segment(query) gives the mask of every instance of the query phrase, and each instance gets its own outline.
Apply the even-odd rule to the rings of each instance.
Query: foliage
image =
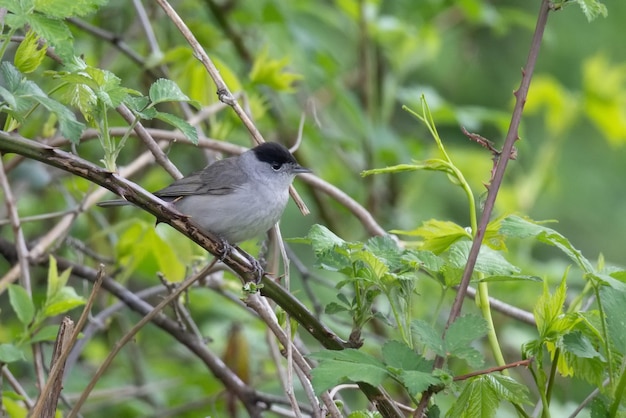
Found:
[[[162,2],[124,2],[96,0],[6,0],[0,42],[1,189],[7,209],[0,235],[0,367],[3,373],[1,415],[25,417],[41,392],[61,315],[78,316],[102,262],[107,273],[81,337],[68,354],[62,396],[78,394],[57,405],[56,414],[94,416],[260,416],[265,412],[358,417],[402,416],[397,404],[430,417],[563,416],[622,417],[626,412],[626,325],[622,318],[626,286],[622,244],[626,221],[622,215],[623,146],[626,139],[626,82],[623,51],[614,48],[626,10],[622,3],[607,7],[598,0],[545,1],[550,13],[539,59],[529,90],[519,86],[514,96],[525,103],[523,118],[512,109],[510,91],[520,83],[518,70],[530,47],[539,2],[516,2],[306,1],[179,2],[174,7],[200,44],[184,44]],[[301,114],[306,115],[298,160],[325,180],[296,186],[314,214],[304,220],[289,208],[282,222],[287,241],[291,270],[279,261],[273,240],[259,254],[272,278],[240,286],[233,272],[201,273],[203,286],[191,287],[185,297],[175,297],[181,281],[187,285],[210,259],[198,245],[165,226],[158,226],[137,207],[105,211],[92,206],[105,195],[95,184],[120,192],[127,176],[150,191],[164,186],[172,162],[186,174],[206,164],[208,151],[235,152],[228,142],[248,145],[244,112],[267,139],[293,144]],[[166,297],[170,291],[173,309],[153,313],[152,326],[132,328]],[[230,104],[224,83],[244,109],[224,110]],[[504,137],[517,148],[508,156],[501,152]],[[210,74],[200,51],[207,53],[218,74]],[[239,274],[229,252],[219,257]],[[501,185],[497,167],[509,162]],[[255,253],[258,248],[246,242],[242,249]],[[458,302],[473,295],[475,306]]]

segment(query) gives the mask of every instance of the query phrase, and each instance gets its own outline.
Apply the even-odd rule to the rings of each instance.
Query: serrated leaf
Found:
[[[174,115],[168,113],[159,112],[158,111],[154,117],[167,123],[173,126],[181,131],[194,145],[198,145],[198,134],[196,128],[194,127],[184,120]]]
[[[42,62],[45,57],[47,47],[44,43],[40,48],[38,41],[39,39],[36,33],[29,29],[24,39],[19,45],[15,53],[14,62],[17,69],[23,73],[29,73],[35,71]]]
[[[516,274],[520,272],[519,268],[508,262],[500,252],[483,245],[480,249],[479,254],[474,269],[475,272],[483,273],[486,276],[508,276]],[[450,246],[446,253],[450,266],[460,270],[464,269],[468,259],[472,244],[471,241],[462,240],[457,242]]]
[[[402,256],[403,263],[408,264],[413,269],[423,269],[429,272],[434,273],[440,272],[445,263],[445,261],[440,257],[429,251],[405,250]]]
[[[27,22],[36,33],[50,44],[55,47],[55,52],[65,61],[74,55],[72,34],[66,24],[61,20],[47,15],[36,13],[32,13],[27,16]]]
[[[452,407],[448,412],[447,418],[490,418],[494,417],[500,401],[489,380],[484,375],[479,377],[469,380],[464,387],[461,393],[457,398]]]
[[[626,354],[626,315],[624,315],[624,306],[626,306],[626,293],[617,290],[612,288],[603,287],[600,292],[600,299],[604,308],[609,337],[616,350],[622,354]]]
[[[426,390],[431,386],[441,384],[441,380],[434,376],[430,372],[411,370],[403,370],[400,374],[400,379],[407,390],[412,396],[416,396],[420,393]]]
[[[384,235],[382,236],[378,236],[368,239],[365,246],[369,251],[377,257],[383,260],[390,270],[396,270],[402,267],[401,259],[404,252],[398,245],[396,241],[390,235]]]
[[[379,386],[388,375],[385,365],[374,357],[356,349],[348,349],[340,351],[333,351],[329,350],[310,354],[309,357],[319,360],[319,365],[312,370],[312,383],[317,395],[338,384],[348,381],[355,382],[364,382],[374,386]]]
[[[431,251],[436,254],[440,254],[449,248],[453,244],[459,240],[464,239],[471,239],[471,235],[464,228],[457,224],[449,221],[443,221],[432,219],[425,222],[421,226],[414,230],[410,231],[393,231],[391,232],[412,236],[418,236],[423,238],[421,249]]]
[[[555,246],[565,253],[571,259],[582,269],[586,272],[592,272],[594,270],[591,264],[564,236],[552,229],[538,224],[533,221],[515,216],[509,216],[502,221],[502,225],[500,232],[505,235],[510,237],[523,238],[533,237],[538,240],[547,244]]]
[[[36,10],[42,13],[62,19],[77,16],[82,16],[93,13],[101,6],[107,3],[108,0],[38,0],[33,0],[33,4]]]
[[[608,15],[608,12],[605,5],[598,0],[575,0],[579,5],[585,16],[589,22],[595,19],[600,16],[605,17]]]
[[[327,314],[331,315],[343,312],[347,312],[350,310],[346,306],[339,304],[335,302],[331,302],[325,306],[325,308],[324,312]]]
[[[590,340],[580,332],[575,331],[564,335],[562,339],[562,349],[580,358],[598,358],[603,361],[605,360],[601,353],[596,350]]]
[[[310,229],[308,233],[305,237],[292,239],[289,241],[303,243],[311,245],[315,253],[327,250],[331,250],[336,246],[343,246],[346,242],[340,238],[323,225],[315,224]]]
[[[484,336],[488,331],[488,327],[486,322],[483,318],[473,315],[466,315],[458,318],[449,326],[445,336],[445,349],[448,354],[465,360],[470,366],[475,368],[481,366],[483,363],[482,355],[470,345],[471,342]]]
[[[164,102],[169,102],[190,101],[189,97],[185,95],[174,81],[161,78],[154,82],[149,89],[149,97],[153,105]]]
[[[421,320],[414,320],[411,324],[412,330],[421,342],[428,349],[432,350],[435,354],[439,355],[444,356],[446,355],[441,336],[441,334],[434,329],[430,324],[425,321]]]
[[[508,376],[501,374],[496,373],[492,374],[485,375],[486,380],[489,380],[492,388],[499,398],[504,399],[512,403],[519,404],[532,404],[529,397],[528,387],[520,383]]]
[[[566,282],[567,272],[566,272],[559,286],[556,290],[554,294],[550,294],[547,283],[544,283],[544,290],[542,295],[538,300],[533,311],[539,333],[541,337],[545,339],[550,337],[550,334],[556,331],[554,326],[556,322],[563,313],[563,307],[566,296]]]
[[[11,363],[17,361],[21,361],[26,360],[24,353],[21,349],[12,344],[0,344],[0,363]]]
[[[35,308],[32,299],[26,290],[21,286],[13,284],[8,286],[9,299],[10,303],[18,318],[23,325],[28,326],[33,320],[35,313]]]
[[[49,257],[49,263],[47,279],[47,286],[46,299],[50,299],[65,286],[70,275],[72,269],[67,269],[60,275],[58,274],[57,261],[51,254]]]
[[[382,348],[382,356],[385,363],[389,366],[398,369],[420,371],[430,373],[432,369],[432,362],[425,359],[404,343],[399,341],[392,340],[385,343]]]
[[[57,116],[59,124],[59,129],[64,136],[74,143],[78,143],[81,135],[85,127],[82,123],[77,121],[75,115],[66,107],[57,101],[47,97],[35,96],[33,98],[48,110],[52,112]]]

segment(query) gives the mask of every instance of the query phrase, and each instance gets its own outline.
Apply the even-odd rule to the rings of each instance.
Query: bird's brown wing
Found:
[[[226,195],[231,193],[242,185],[247,180],[247,176],[238,166],[236,158],[229,158],[217,161],[204,169],[195,172],[174,182],[170,185],[153,194],[161,198],[175,199],[183,196],[208,194],[213,195]]]

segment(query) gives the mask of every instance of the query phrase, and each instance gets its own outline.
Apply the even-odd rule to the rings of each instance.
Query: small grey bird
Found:
[[[253,238],[268,231],[281,217],[289,198],[289,187],[297,174],[312,172],[299,165],[287,148],[280,144],[267,142],[236,156],[217,161],[203,169],[189,175],[154,193],[154,195],[172,204],[182,213],[189,216],[199,226],[231,244],[236,244]],[[103,207],[131,204],[124,200],[112,200],[98,203]]]

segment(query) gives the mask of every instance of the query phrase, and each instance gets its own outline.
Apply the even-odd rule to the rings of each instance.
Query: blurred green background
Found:
[[[445,145],[480,199],[484,197],[492,166],[491,154],[462,135],[461,127],[490,139],[499,148],[503,143],[513,106],[513,91],[518,87],[539,8],[539,1],[424,0],[362,1],[205,0],[172,2],[216,64],[233,92],[243,91],[254,119],[266,139],[294,144],[301,114],[307,115],[298,161],[364,205],[386,230],[412,230],[428,219],[450,220],[466,227],[469,223],[467,204],[461,192],[439,173],[419,172],[361,178],[362,170],[436,157],[436,147],[424,125],[402,109],[403,104],[419,112],[421,94],[425,96]],[[609,262],[624,266],[626,226],[626,152],[626,48],[623,43],[626,2],[606,2],[609,15],[589,22],[576,3],[550,14],[519,135],[517,160],[511,161],[496,206],[495,216],[514,213],[559,221],[552,225],[592,260],[602,253]],[[89,64],[113,71],[125,86],[145,92],[154,79],[146,70],[162,71],[204,107],[217,101],[214,86],[175,28],[153,1],[145,4],[160,50],[152,51],[129,1],[113,0],[84,21],[113,33],[145,59],[143,66],[132,61],[112,45],[72,25],[76,50]],[[172,276],[184,274],[184,264],[198,255],[184,238],[161,225],[152,233],[153,218],[132,207],[104,215],[99,208],[77,221],[71,233],[103,253],[123,254],[147,237],[161,236],[181,263],[169,266]],[[46,211],[61,210],[89,187],[84,181],[44,171],[39,165],[26,163],[11,175],[16,184],[25,182],[19,203],[22,217]],[[285,237],[303,236],[314,222],[324,224],[346,240],[366,239],[367,233],[345,207],[296,180],[296,186],[313,213],[304,219],[291,202],[280,226]],[[220,352],[225,344],[230,321],[243,321],[250,340],[263,338],[263,328],[232,305],[223,305],[219,296],[202,290],[193,296],[191,305],[207,333],[219,337],[211,346]],[[512,246],[510,256],[529,273],[554,280],[560,278],[568,261],[551,248],[520,243]],[[209,137],[249,145],[249,135],[229,109],[211,117],[201,126]],[[542,286],[511,283],[494,286],[494,295],[531,310]],[[174,144],[167,152],[178,167],[186,174],[206,164],[205,156],[190,145]],[[517,359],[520,345],[534,331],[496,316],[512,359]],[[154,272],[163,268],[151,254],[125,272],[134,278],[133,285],[155,284]],[[157,166],[132,179],[148,190],[159,189],[171,179]],[[555,389],[565,405],[569,398],[583,399],[589,388],[564,386]],[[95,162],[101,158],[101,150],[95,141],[78,145],[78,154]],[[43,134],[43,122],[34,115],[19,132],[33,138]],[[120,165],[132,161],[144,146],[131,139],[120,157]],[[50,221],[24,226],[30,240],[55,223]],[[87,360],[99,361],[107,341],[86,351]],[[428,316],[435,302],[425,297],[415,309]],[[311,249],[298,244],[295,249],[311,269]],[[337,292],[321,285],[317,295],[323,302]],[[420,295],[438,291],[426,278],[420,286]],[[255,353],[257,373],[267,372],[262,354]],[[568,286],[575,290],[584,284],[574,271]],[[344,321],[327,319],[343,333],[350,332]],[[119,234],[114,250],[106,244],[106,234]],[[117,226],[113,231],[101,229],[101,216]],[[171,376],[172,370],[152,370],[153,377]],[[308,303],[297,280],[293,292]],[[130,403],[127,416],[141,416]],[[81,380],[70,383],[70,390],[80,390]],[[111,126],[127,125],[112,115]],[[74,256],[74,249],[62,248],[64,255]],[[52,83],[37,72],[40,84]],[[185,361],[186,352],[171,354]],[[11,238],[11,231],[5,227],[1,233]],[[172,404],[179,392],[170,391]],[[186,379],[203,379],[191,373]],[[60,185],[69,193],[59,195]],[[179,108],[164,109],[177,114]]]

